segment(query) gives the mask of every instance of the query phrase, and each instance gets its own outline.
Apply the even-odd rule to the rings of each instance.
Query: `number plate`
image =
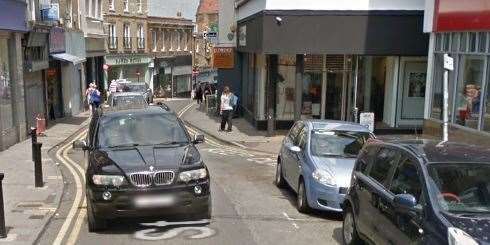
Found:
[[[145,196],[137,197],[135,200],[135,206],[139,208],[146,208],[163,207],[167,207],[173,205],[175,202],[175,197],[170,195],[160,195],[158,196]]]

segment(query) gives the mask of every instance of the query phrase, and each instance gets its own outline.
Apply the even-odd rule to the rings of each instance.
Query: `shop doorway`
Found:
[[[343,96],[345,88],[344,87],[343,77],[343,73],[337,72],[332,73],[327,73],[326,90],[325,119],[338,120],[342,120],[342,108],[343,102],[346,98]]]
[[[47,104],[48,120],[54,120],[60,118],[64,116],[63,108],[62,89],[60,73],[59,64],[58,67],[53,68],[49,68],[46,72],[46,76]]]
[[[421,125],[424,117],[424,111],[420,108],[424,108],[425,102],[426,82],[427,62],[425,58],[405,58],[401,60],[401,67],[399,89],[399,100],[397,104],[399,105],[398,112],[398,125]]]

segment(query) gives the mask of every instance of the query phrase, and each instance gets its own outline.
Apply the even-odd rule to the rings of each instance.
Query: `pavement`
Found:
[[[237,146],[243,149],[258,151],[267,153],[276,154],[279,152],[282,140],[287,133],[286,130],[276,131],[276,135],[268,138],[265,131],[259,131],[253,127],[251,123],[242,118],[237,118],[233,119],[233,123],[232,132],[219,131],[220,122],[220,118],[216,116],[207,114],[202,106],[200,106],[189,99],[185,100],[179,99],[181,100],[170,100],[164,101],[172,108],[176,102],[193,104],[185,110],[181,116],[184,121],[203,132],[223,142]]]
[[[56,213],[62,197],[64,188],[64,183],[62,175],[57,165],[56,161],[52,160],[49,155],[49,150],[55,147],[77,131],[87,123],[88,114],[82,114],[76,117],[59,120],[51,127],[46,132],[46,136],[42,137],[38,137],[38,142],[42,142],[42,158],[44,187],[40,188],[34,188],[34,165],[32,161],[31,139],[19,143],[9,148],[4,151],[0,152],[0,171],[4,173],[3,188],[5,219],[8,234],[6,238],[0,240],[0,244],[6,242],[10,244],[33,244],[40,236],[49,222]]]

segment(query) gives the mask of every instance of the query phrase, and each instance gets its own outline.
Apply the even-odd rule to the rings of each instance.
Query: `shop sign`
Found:
[[[359,124],[366,127],[371,131],[369,132],[374,132],[375,114],[371,112],[362,112],[364,113],[360,113]]]
[[[215,43],[215,45],[218,41],[218,33],[216,32],[206,32],[208,33],[204,33],[203,35],[205,39],[212,43]]]
[[[58,27],[54,27],[50,29],[49,42],[49,49],[50,53],[61,53],[66,51],[65,42],[65,32],[63,28]]]
[[[106,64],[111,65],[125,65],[142,64],[146,64],[151,62],[151,59],[148,57],[141,57],[135,56],[137,57],[106,57]]]
[[[239,46],[246,46],[246,25],[244,25],[239,27],[238,39]]]
[[[223,69],[230,69],[234,68],[234,49],[231,47],[215,47],[213,51],[213,66],[214,68]]]

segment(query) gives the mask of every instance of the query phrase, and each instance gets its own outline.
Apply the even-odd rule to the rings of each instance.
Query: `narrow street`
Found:
[[[137,244],[141,243],[176,244],[273,244],[280,240],[282,244],[336,244],[341,242],[341,216],[327,213],[316,213],[309,215],[300,214],[295,207],[295,197],[290,190],[280,190],[273,183],[275,167],[275,156],[270,154],[255,152],[224,145],[209,137],[206,142],[198,147],[210,171],[212,182],[213,212],[211,221],[208,225],[201,221],[194,221],[183,223],[178,220],[168,220],[150,221],[126,219],[112,222],[107,231],[100,233],[88,233],[86,218],[86,207],[83,190],[76,187],[84,184],[83,171],[77,173],[77,169],[83,169],[83,152],[72,150],[70,145],[61,146],[60,162],[66,162],[62,169],[66,184],[65,191],[59,211],[40,240],[39,244],[64,244],[69,241],[78,244]],[[190,101],[183,100],[170,102],[167,104],[177,112],[181,111]],[[191,134],[195,133],[195,129],[189,128]],[[71,170],[76,173],[75,179]]]

